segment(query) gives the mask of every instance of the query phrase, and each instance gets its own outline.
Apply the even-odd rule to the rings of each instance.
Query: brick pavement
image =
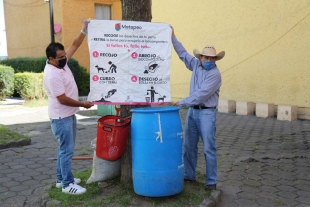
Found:
[[[310,120],[300,120],[293,122],[283,121],[279,121],[275,118],[259,118],[255,116],[242,116],[234,114],[223,114],[219,113],[217,125],[218,165],[219,177],[219,187],[223,192],[223,199],[220,206],[293,206],[310,206],[310,156],[309,152],[310,142]]]
[[[0,150],[0,158],[1,162],[0,169],[0,207],[32,207],[41,206],[42,199],[45,195],[41,192],[50,187],[50,184],[55,182],[55,174],[56,162],[47,159],[57,157],[57,143],[51,131],[49,120],[47,114],[47,107],[38,107],[32,108],[19,105],[7,107],[2,105],[0,108],[0,124],[2,124],[12,131],[27,135],[31,138],[31,144],[26,146],[14,148],[9,148]],[[77,116],[78,121],[77,132],[77,137],[75,149],[75,156],[84,155],[93,155],[93,150],[90,145],[91,141],[96,137],[97,128],[96,117],[92,116],[97,111],[89,110],[83,110]],[[89,169],[92,165],[92,160],[84,161],[73,161],[73,172]],[[84,121],[92,117],[93,121]]]
[[[300,120],[293,122],[279,121],[274,118],[258,118],[254,116],[242,116],[234,114],[228,114],[218,113],[217,130],[218,168],[219,179],[218,184],[218,193],[222,193],[221,207],[247,206],[310,206],[310,157],[309,153],[310,141],[310,120]],[[19,105],[10,107],[0,107],[0,124],[6,125],[10,130],[29,135],[32,141],[31,145],[15,148],[11,148],[0,150],[0,206],[5,207],[10,206],[32,207],[41,205],[42,200],[46,199],[46,195],[40,193],[55,181],[55,162],[46,159],[56,156],[57,143],[51,132],[48,120],[46,107],[29,108]],[[86,118],[91,118],[94,113],[90,110],[84,110],[78,116],[79,123],[78,125],[75,155],[93,155],[93,150],[90,146],[90,142],[96,135],[97,127],[95,117],[91,120]],[[89,169],[92,165],[92,161],[73,161],[73,172]],[[203,173],[205,168],[203,153],[199,153],[198,169]],[[182,108],[180,114],[183,121],[187,110]],[[198,149],[202,152],[201,142]]]

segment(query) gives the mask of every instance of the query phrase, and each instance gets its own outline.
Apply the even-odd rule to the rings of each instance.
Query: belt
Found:
[[[194,104],[193,109],[214,109],[217,107],[209,107],[203,106],[195,105]]]

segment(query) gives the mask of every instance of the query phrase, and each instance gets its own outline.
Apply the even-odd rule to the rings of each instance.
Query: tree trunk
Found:
[[[151,8],[152,1],[150,0],[121,0],[122,6],[122,20],[135,21],[140,21],[151,22],[152,17]]]
[[[152,18],[151,9],[151,5],[152,1],[150,0],[121,0],[122,6],[122,20],[133,21],[141,21],[150,22]],[[126,183],[127,183],[131,182],[132,178],[132,159],[131,142],[131,138],[130,133],[129,133],[127,141],[126,151],[125,152],[121,159],[121,182]],[[130,110],[133,108],[145,107],[146,106],[132,105],[124,105],[126,106],[121,106],[121,110],[120,113],[122,117],[126,117],[131,116],[131,114]]]

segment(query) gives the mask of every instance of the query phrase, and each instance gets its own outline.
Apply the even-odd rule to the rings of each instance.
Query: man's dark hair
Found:
[[[46,49],[46,53],[47,59],[50,57],[56,58],[56,52],[59,50],[64,50],[64,46],[60,43],[57,43],[53,42],[51,43],[50,43]]]

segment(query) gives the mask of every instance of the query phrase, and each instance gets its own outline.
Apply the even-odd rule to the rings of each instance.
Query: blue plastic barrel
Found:
[[[140,108],[132,109],[131,130],[132,158],[132,168],[133,184],[135,193],[144,196],[155,197],[170,196],[181,192],[183,188],[184,170],[182,155],[182,144],[183,136],[181,119],[179,113],[179,107],[158,107]]]

